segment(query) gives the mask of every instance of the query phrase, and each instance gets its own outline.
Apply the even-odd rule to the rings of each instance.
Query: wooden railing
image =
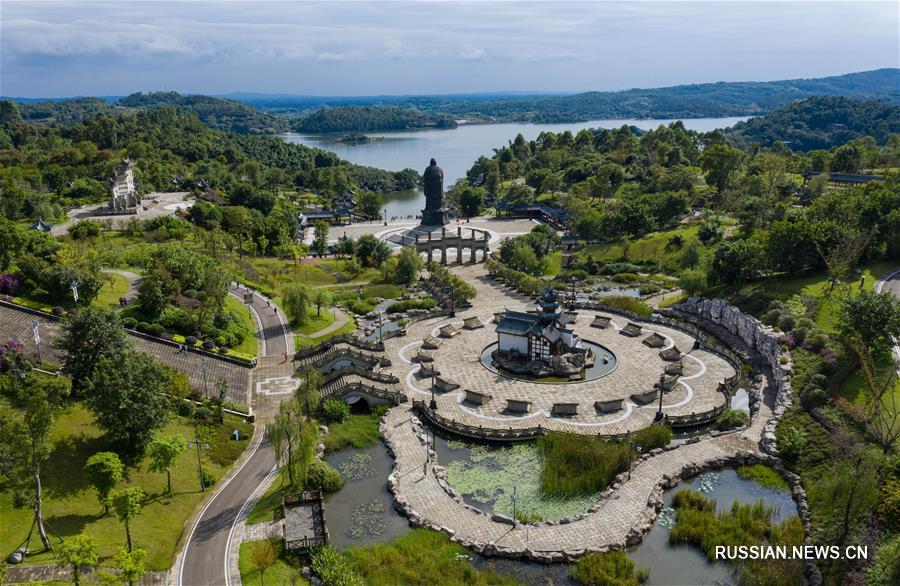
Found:
[[[295,360],[302,360],[310,356],[329,350],[339,344],[346,344],[364,350],[375,352],[380,352],[384,350],[383,344],[365,342],[355,336],[343,335],[337,335],[321,343],[311,347],[299,350],[295,354]]]
[[[499,441],[525,441],[534,439],[545,433],[546,429],[541,426],[526,428],[488,428],[464,424],[444,417],[428,407],[424,401],[413,400],[413,410],[437,427],[452,433],[472,438]]]
[[[330,397],[339,396],[350,392],[357,391],[387,400],[394,405],[398,405],[407,401],[407,397],[403,392],[378,387],[364,383],[360,381],[354,381],[338,386],[323,393],[322,398],[326,399]]]

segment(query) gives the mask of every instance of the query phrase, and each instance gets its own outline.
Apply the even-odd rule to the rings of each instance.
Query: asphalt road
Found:
[[[256,430],[248,456],[235,472],[217,488],[218,492],[208,500],[191,529],[176,569],[175,582],[178,586],[227,586],[231,584],[228,553],[230,541],[240,537],[233,532],[241,509],[275,466],[275,456],[271,446],[263,437],[262,431],[269,411],[257,410]],[[291,362],[285,363],[279,358],[286,352],[293,352],[292,335],[284,320],[281,310],[275,311],[273,303],[266,304],[266,299],[255,294],[251,307],[256,325],[262,330],[263,349],[259,365],[253,372],[252,382],[271,376],[290,376],[292,372]],[[232,289],[231,293],[242,299],[244,290]]]
[[[882,292],[891,292],[898,298],[900,298],[900,269],[898,269],[887,276],[876,285],[876,290]],[[896,339],[893,351],[896,360],[900,363],[900,343]],[[898,374],[900,374],[900,368],[898,368]]]

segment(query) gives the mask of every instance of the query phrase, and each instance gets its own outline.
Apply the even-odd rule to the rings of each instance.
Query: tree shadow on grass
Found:
[[[84,434],[77,436],[69,436],[57,440],[48,460],[44,465],[42,477],[45,496],[54,499],[63,498],[90,487],[84,475],[83,468],[88,458],[94,454],[109,449],[109,445],[104,437],[89,437]]]
[[[64,538],[74,536],[80,534],[84,529],[88,523],[95,522],[102,513],[102,509],[98,503],[98,515],[80,515],[76,514],[62,515],[47,517],[45,521],[54,531]]]

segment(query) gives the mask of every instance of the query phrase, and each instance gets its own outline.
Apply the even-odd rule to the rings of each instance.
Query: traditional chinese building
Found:
[[[496,331],[498,335],[498,350],[503,354],[518,354],[532,360],[548,361],[551,357],[574,353],[584,353],[581,340],[572,329],[567,328],[568,321],[561,308],[556,291],[552,288],[548,288],[537,301],[538,310],[533,313],[506,310],[499,318]]]

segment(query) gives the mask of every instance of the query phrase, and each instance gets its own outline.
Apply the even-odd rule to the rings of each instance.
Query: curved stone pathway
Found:
[[[141,276],[131,271],[119,269],[103,269],[100,271],[104,273],[115,274],[123,277],[129,282],[129,286],[124,296],[126,300],[131,301],[137,298],[138,294],[138,289],[143,280]]]
[[[320,330],[304,336],[311,339],[319,338],[337,330],[345,325],[349,319],[349,317],[345,312],[338,308],[334,308],[336,318],[331,324]]]
[[[559,561],[578,558],[586,552],[620,548],[637,541],[652,524],[657,509],[647,503],[673,479],[681,477],[683,473],[717,465],[740,454],[750,458],[763,456],[757,446],[765,424],[771,414],[770,408],[762,402],[752,425],[741,433],[731,433],[653,453],[634,467],[631,477],[593,506],[586,515],[564,524],[511,525],[498,521],[461,501],[446,490],[442,467],[430,465],[424,478],[422,472],[426,457],[426,440],[416,417],[408,406],[397,407],[387,413],[382,423],[382,433],[395,458],[395,468],[388,481],[398,507],[405,510],[413,524],[428,526],[446,533],[454,540],[485,554],[521,556],[542,561]]]

